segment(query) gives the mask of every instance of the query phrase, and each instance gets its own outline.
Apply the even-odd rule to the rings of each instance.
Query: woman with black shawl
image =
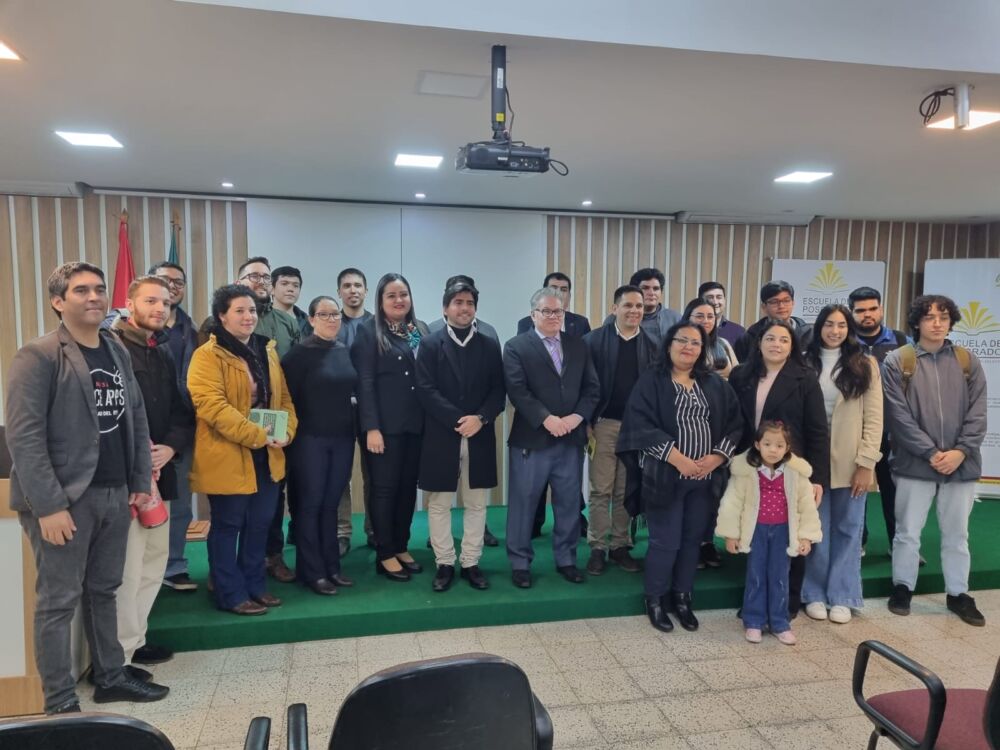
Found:
[[[674,628],[667,611],[675,613],[682,627],[693,632],[699,624],[690,606],[702,535],[714,506],[713,484],[722,480],[719,469],[730,459],[743,432],[743,422],[736,396],[724,379],[709,370],[703,355],[708,339],[701,327],[683,320],[670,328],[666,336],[663,366],[641,374],[626,405],[616,450],[627,468],[626,506],[631,514],[645,513],[650,535],[645,567],[645,609],[653,627],[667,633]]]

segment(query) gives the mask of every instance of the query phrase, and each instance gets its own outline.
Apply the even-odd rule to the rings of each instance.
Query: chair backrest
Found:
[[[987,694],[983,722],[984,732],[989,746],[995,750],[1000,750],[1000,660],[998,660],[993,679]]]
[[[337,716],[329,748],[357,750],[439,750],[443,748],[475,748],[479,750],[535,750],[536,740],[534,701],[527,676],[516,664],[494,655],[472,653],[456,656],[403,664],[377,673],[362,681],[345,699]]]
[[[153,726],[138,719],[121,715],[97,713],[75,713],[42,717],[13,719],[0,721],[0,750],[174,750],[174,746],[165,735]]]

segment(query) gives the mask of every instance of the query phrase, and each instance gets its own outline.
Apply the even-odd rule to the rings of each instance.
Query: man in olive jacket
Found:
[[[49,300],[62,322],[58,329],[22,346],[11,363],[6,396],[7,438],[13,461],[10,504],[30,541],[37,570],[34,636],[36,662],[44,693],[46,714],[80,711],[71,669],[71,620],[82,598],[85,630],[94,662],[95,702],[160,700],[169,689],[137,679],[123,669],[124,655],[117,638],[116,590],[121,585],[131,505],[147,501],[152,475],[148,428],[143,399],[125,350],[110,332],[100,329],[109,305],[102,269],[78,261],[59,266],[48,279]]]

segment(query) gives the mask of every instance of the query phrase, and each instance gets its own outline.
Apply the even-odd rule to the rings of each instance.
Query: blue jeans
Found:
[[[295,512],[296,530],[296,572],[300,582],[311,583],[340,574],[339,544],[337,534],[338,505],[345,487],[350,480],[354,453],[354,436],[324,436],[298,434],[295,441],[295,449],[291,453],[292,480],[297,491]]]
[[[788,524],[758,524],[755,529],[747,562],[746,583],[742,611],[742,617],[745,628],[763,629],[769,622],[771,633],[780,633],[790,629],[788,605],[788,581],[790,561],[787,551],[789,544],[789,533]]]
[[[274,516],[278,498],[278,484],[272,481],[265,452],[262,459],[254,456],[257,492],[252,494],[209,495],[211,524],[207,541],[210,571],[217,607],[229,610],[250,598],[265,593],[265,550],[270,523]]]
[[[188,572],[188,562],[184,554],[185,550],[187,530],[193,518],[192,505],[192,494],[190,488],[188,476],[191,469],[192,459],[192,453],[190,449],[176,463],[178,497],[169,502],[170,518],[168,562],[164,576],[167,577]]]
[[[805,578],[802,588],[802,600],[807,603],[821,602],[829,606],[845,606],[857,609],[863,607],[862,583],[860,570],[861,560],[861,547],[865,510],[865,495],[851,497],[849,487],[827,490],[818,509],[824,541],[814,544],[806,562]]]

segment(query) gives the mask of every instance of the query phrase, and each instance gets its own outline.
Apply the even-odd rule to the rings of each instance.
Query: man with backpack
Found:
[[[907,323],[917,341],[892,351],[885,359],[883,382],[892,450],[891,467],[896,481],[895,532],[892,556],[893,591],[887,608],[896,615],[909,615],[910,601],[917,580],[921,534],[934,497],[941,536],[941,554],[948,608],[969,625],[984,626],[986,620],[967,591],[969,572],[968,525],[982,464],[980,449],[987,429],[987,387],[982,365],[972,352],[951,343],[947,335],[962,317],[954,301],[943,295],[922,295],[911,302]]]

